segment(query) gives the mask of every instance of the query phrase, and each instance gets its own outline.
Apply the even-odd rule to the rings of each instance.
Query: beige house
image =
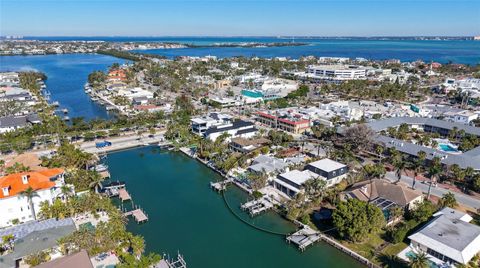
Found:
[[[388,224],[394,223],[396,219],[390,217],[389,210],[395,207],[399,207],[405,209],[413,209],[417,204],[422,202],[424,197],[421,191],[413,189],[401,183],[395,184],[386,180],[374,179],[360,182],[353,185],[353,186],[343,193],[343,199],[354,198],[376,205],[383,211]]]

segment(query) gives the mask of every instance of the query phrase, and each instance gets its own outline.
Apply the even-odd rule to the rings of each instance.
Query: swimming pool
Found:
[[[459,152],[458,150],[451,145],[449,144],[440,143],[438,146],[440,150],[447,152]]]

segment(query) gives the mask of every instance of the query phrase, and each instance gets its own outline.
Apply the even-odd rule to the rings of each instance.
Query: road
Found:
[[[147,137],[146,135],[142,136],[137,135],[123,136],[112,138],[104,139],[113,142],[111,146],[100,148],[96,148],[95,143],[102,140],[98,140],[89,142],[82,142],[79,147],[85,152],[94,153],[103,153],[113,151],[142,146],[146,144],[156,144],[165,140],[163,135],[165,131],[160,131],[162,132],[157,133],[151,137]]]
[[[456,199],[458,203],[471,208],[476,209],[480,208],[480,200],[465,194],[452,191],[437,186],[431,188],[431,194],[438,197],[442,197],[446,193],[450,192],[454,194]],[[415,185],[415,189],[421,190],[422,192],[427,193],[429,185],[417,180]],[[398,180],[394,172],[387,172],[385,177],[392,182]],[[413,178],[403,175],[401,181],[401,182],[405,183],[410,186],[411,186],[413,182]]]

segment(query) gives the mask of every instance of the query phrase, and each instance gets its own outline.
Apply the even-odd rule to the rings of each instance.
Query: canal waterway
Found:
[[[300,267],[349,267],[353,268],[362,266],[345,254],[324,243],[318,243],[303,253],[293,246],[286,243],[284,236],[268,234],[250,227],[235,217],[227,208],[221,196],[209,188],[209,182],[219,179],[218,175],[197,161],[180,153],[161,151],[153,147],[144,147],[131,150],[109,154],[107,161],[112,178],[125,181],[135,204],[141,206],[149,216],[149,221],[140,225],[131,220],[127,227],[129,231],[143,236],[146,241],[146,251],[176,255],[177,251],[184,255],[189,267],[229,268]],[[256,225],[269,230],[286,233],[296,230],[294,225],[271,212],[254,218],[252,222]],[[247,199],[247,194],[232,186],[226,193],[226,198],[237,213],[243,213],[239,208],[240,203]],[[247,215],[242,214],[245,219],[250,219]]]
[[[113,115],[106,112],[104,107],[93,101],[90,98],[84,91],[84,85],[87,81],[88,75],[95,70],[100,70],[104,71],[115,62],[123,64],[124,60],[109,56],[96,54],[62,54],[58,55],[13,56],[0,56],[0,71],[24,71],[31,70],[40,71],[46,74],[48,78],[46,82],[47,90],[51,93],[50,102],[58,101],[60,105],[59,109],[68,109],[70,118],[77,117],[83,117],[88,120],[96,118],[110,119]]]

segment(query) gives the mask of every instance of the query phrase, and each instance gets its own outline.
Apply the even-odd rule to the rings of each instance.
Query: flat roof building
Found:
[[[467,264],[480,250],[480,227],[476,225],[469,223],[471,217],[465,217],[465,213],[449,208],[447,208],[434,215],[434,218],[418,231],[409,237],[411,241],[410,247],[417,251],[421,251],[427,253],[432,261],[438,264],[447,263],[455,265],[458,264]]]

